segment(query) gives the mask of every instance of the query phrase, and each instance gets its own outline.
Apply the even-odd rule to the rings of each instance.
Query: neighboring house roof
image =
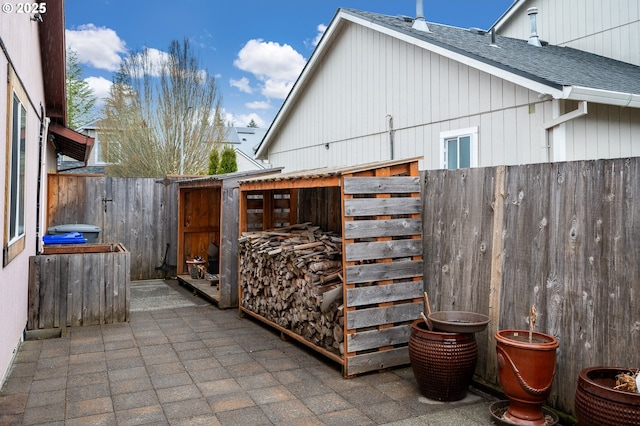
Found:
[[[307,83],[322,65],[322,59],[340,34],[343,26],[355,23],[372,29],[498,77],[542,94],[547,94],[557,99],[583,100],[606,104],[640,108],[640,67],[567,47],[549,46],[537,47],[530,45],[524,40],[495,36],[496,44],[492,45],[492,35],[485,32],[429,23],[430,33],[412,29],[413,19],[401,16],[392,16],[349,9],[339,9],[277,115],[265,138],[256,153],[256,158],[266,158],[266,149],[277,133],[276,129],[283,122]]]
[[[266,168],[265,164],[255,160],[255,153],[258,146],[259,146],[267,132],[267,129],[250,127],[238,127],[232,126],[228,128],[227,144],[228,143],[232,144],[237,154],[242,156],[258,168],[262,169]]]
[[[252,157],[267,131],[267,129],[250,127],[237,127],[233,126],[229,127],[228,142],[234,144],[239,144],[242,151],[248,154]]]
[[[81,132],[84,130],[98,130],[99,128],[98,124],[97,126],[97,121],[99,120],[94,120],[84,125],[83,125],[77,129],[75,129],[79,132]]]

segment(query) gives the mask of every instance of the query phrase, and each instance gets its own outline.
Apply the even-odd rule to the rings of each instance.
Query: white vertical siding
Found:
[[[534,6],[538,8],[537,26],[540,38],[552,44],[569,46],[640,66],[640,0],[530,0],[524,4],[510,20],[499,27],[498,34],[519,39],[528,39],[530,31],[529,19],[527,9]]]
[[[537,96],[527,90],[477,70],[361,26],[349,25],[343,31],[343,35],[322,61],[322,71],[311,78],[282,129],[281,136],[269,147],[269,158],[272,165],[285,167],[288,171],[321,167],[354,164],[390,159],[388,115],[393,115],[395,158],[424,156],[421,168],[440,168],[439,133],[443,131],[479,126],[479,165],[526,163],[544,161],[539,148],[530,149],[530,138],[514,138],[516,134],[527,135],[541,130],[531,128],[532,118],[528,112],[529,104]],[[541,107],[536,114],[543,114]]]
[[[567,160],[572,161],[588,160],[608,158],[619,158],[640,156],[640,110],[637,109],[593,104],[589,104],[589,115],[571,121],[566,124],[567,140]]]

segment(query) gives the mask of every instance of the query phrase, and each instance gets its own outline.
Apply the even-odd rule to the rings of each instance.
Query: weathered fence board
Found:
[[[348,345],[352,351],[363,351],[388,346],[393,346],[408,343],[412,325],[406,324],[400,326],[357,332],[356,333],[347,335]]]
[[[345,199],[344,212],[345,216],[349,217],[362,216],[378,216],[391,215],[414,214],[419,214],[421,210],[420,198],[398,197],[396,198],[361,198]]]
[[[347,261],[367,260],[385,258],[399,258],[417,256],[422,256],[422,244],[421,240],[389,240],[391,241],[369,242],[353,243],[346,247],[345,253]]]
[[[345,238],[352,239],[378,237],[392,237],[418,235],[422,233],[422,220],[417,218],[408,218],[404,219],[393,219],[349,221],[344,223]]]
[[[424,312],[424,306],[422,302],[417,303],[406,303],[387,306],[360,309],[350,312],[346,319],[348,329],[352,329],[363,328],[414,320],[420,316],[420,312]]]
[[[363,265],[346,266],[346,280],[350,283],[360,283],[380,281],[396,279],[402,279],[419,276],[422,277],[422,260],[408,261],[403,261],[383,263],[378,263]]]
[[[409,364],[410,360],[408,351],[406,347],[400,347],[383,351],[373,352],[369,352],[359,355],[354,355],[348,359],[348,363],[349,373],[354,375],[372,371],[382,370],[390,368]]]
[[[355,177],[345,180],[344,191],[345,194],[369,194],[390,193],[401,194],[420,192],[420,180],[419,176],[395,176],[393,177]]]
[[[393,301],[408,300],[416,298],[420,298],[423,296],[424,286],[423,281],[414,281],[404,282],[375,286],[371,286],[351,288],[346,290],[346,306],[352,307],[375,304]]]

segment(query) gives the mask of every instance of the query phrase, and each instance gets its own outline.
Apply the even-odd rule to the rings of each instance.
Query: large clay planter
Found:
[[[579,375],[575,398],[575,413],[579,426],[640,425],[640,393],[634,393],[613,389],[615,385],[615,376],[620,373],[632,371],[630,369],[607,367],[592,367],[583,369]]]
[[[473,333],[454,333],[430,331],[423,320],[416,320],[412,325],[409,343],[409,352],[412,369],[422,395],[430,399],[441,401],[456,401],[464,398],[473,377],[478,357],[477,347]]]
[[[550,394],[556,366],[556,350],[559,345],[557,339],[548,335],[536,332],[532,332],[532,343],[529,343],[529,331],[523,330],[502,330],[495,333],[499,380],[505,394],[509,401],[509,406],[504,418],[513,424],[539,426],[546,424],[542,407]]]

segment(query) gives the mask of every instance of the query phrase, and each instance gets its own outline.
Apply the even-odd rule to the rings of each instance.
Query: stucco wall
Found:
[[[0,173],[0,188],[7,188],[6,168],[8,151],[7,130],[8,100],[7,85],[7,63],[11,62],[30,99],[25,106],[27,112],[25,208],[25,225],[26,229],[25,248],[7,265],[0,270],[0,380],[4,381],[16,348],[19,344],[26,324],[27,308],[29,257],[36,253],[37,193],[40,120],[40,105],[44,105],[44,95],[38,36],[38,23],[30,20],[30,15],[1,13],[0,18],[0,38],[4,48],[0,53],[0,81],[4,82],[0,87],[0,152],[2,158],[2,173]],[[0,212],[6,212],[6,190],[0,197]],[[4,246],[5,213],[0,215],[0,226]]]

